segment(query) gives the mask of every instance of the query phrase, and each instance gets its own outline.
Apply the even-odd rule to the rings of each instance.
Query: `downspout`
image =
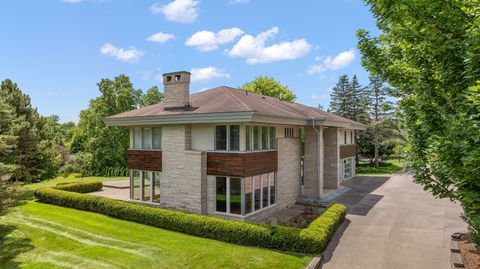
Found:
[[[320,147],[320,137],[319,129],[318,131],[315,127],[315,119],[317,118],[312,118],[312,127],[315,131],[317,134],[317,138],[316,155],[317,165],[320,165],[319,147]],[[319,171],[320,167],[317,167],[316,171],[317,189],[317,193],[320,197],[320,186]]]

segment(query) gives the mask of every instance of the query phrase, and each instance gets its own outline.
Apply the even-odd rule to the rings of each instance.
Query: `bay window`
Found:
[[[237,215],[247,215],[264,208],[267,208],[275,204],[276,200],[276,191],[275,172],[245,178],[233,177],[217,176],[215,179],[215,190],[216,212]]]

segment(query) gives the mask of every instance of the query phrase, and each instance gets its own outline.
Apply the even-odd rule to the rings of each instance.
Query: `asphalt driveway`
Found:
[[[450,236],[453,232],[466,231],[466,226],[460,219],[461,209],[459,205],[446,200],[434,199],[430,193],[423,191],[422,187],[412,182],[412,178],[407,175],[394,175],[390,177],[381,176],[363,177],[356,177],[343,184],[353,189],[334,200],[349,206],[349,211],[346,220],[340,227],[324,253],[323,269],[362,268],[373,269],[380,268],[393,269],[397,268],[450,269],[450,254],[449,250]]]

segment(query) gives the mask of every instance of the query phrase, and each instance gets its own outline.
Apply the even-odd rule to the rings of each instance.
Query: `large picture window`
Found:
[[[238,215],[247,215],[267,207],[274,205],[276,200],[276,190],[275,173],[272,173],[243,178],[233,177],[216,177],[215,181],[216,183],[215,190],[216,212]]]

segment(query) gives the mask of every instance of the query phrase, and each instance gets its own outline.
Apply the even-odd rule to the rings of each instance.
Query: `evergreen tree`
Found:
[[[350,91],[350,84],[349,80],[348,75],[345,74],[340,76],[338,81],[332,90],[331,97],[331,101],[329,107],[329,112],[333,113],[340,116],[347,118],[351,117],[352,113],[352,108],[353,104],[352,95]]]

